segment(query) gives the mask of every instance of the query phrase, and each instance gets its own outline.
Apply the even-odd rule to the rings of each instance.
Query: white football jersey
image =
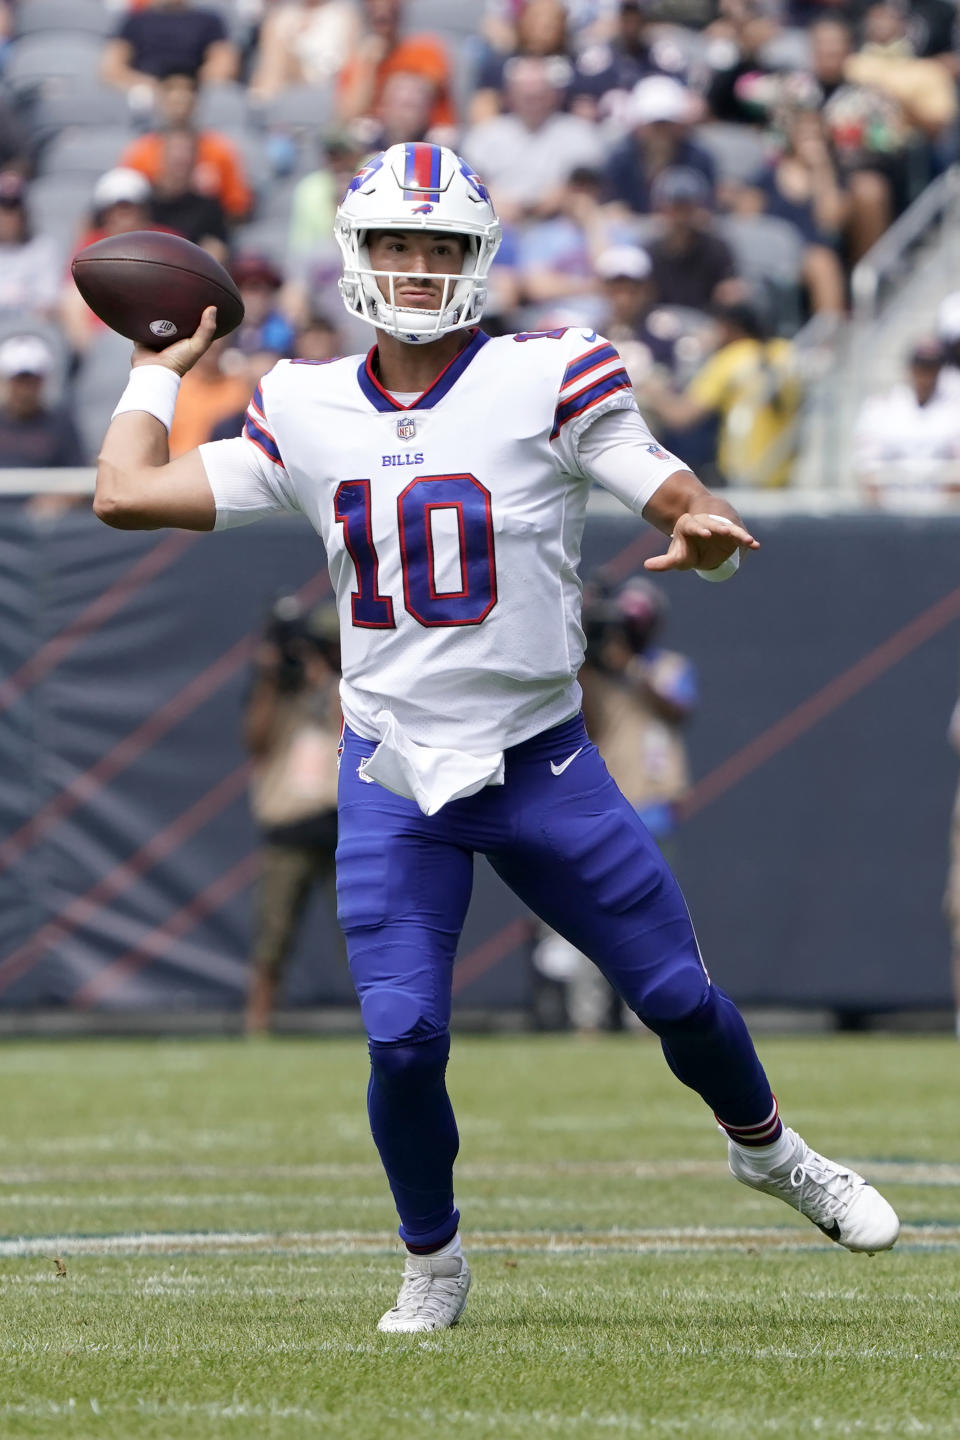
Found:
[[[377,740],[396,727],[416,745],[486,756],[521,742],[577,713],[581,697],[576,677],[583,659],[578,558],[591,478],[581,463],[580,443],[588,427],[609,411],[631,411],[630,481],[619,495],[637,514],[666,477],[685,467],[657,444],[640,419],[629,380],[614,346],[593,333],[573,330],[489,338],[479,331],[424,394],[403,404],[380,387],[370,354],[326,362],[282,361],[264,378],[251,405],[242,438],[202,445],[201,454],[217,506],[217,529],[279,510],[303,511],[323,539],[340,615],[343,671],[341,694],[345,720],[361,736]]]

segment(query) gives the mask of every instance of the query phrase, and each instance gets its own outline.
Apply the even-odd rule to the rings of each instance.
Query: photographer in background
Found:
[[[689,772],[683,728],[699,702],[698,680],[691,660],[656,643],[668,607],[663,593],[648,580],[633,578],[614,595],[604,583],[584,588],[583,623],[587,644],[585,660],[579,674],[586,731],[599,750],[610,773],[672,865],[678,805],[689,789]],[[563,938],[544,927],[540,928],[532,962],[539,976],[564,987],[567,1019],[580,1032],[623,1028],[623,1003],[598,969]]]
[[[340,675],[339,627],[335,605],[329,604],[305,613],[295,596],[282,596],[275,602],[256,660],[256,676],[245,707],[243,741],[253,758],[252,809],[262,835],[262,867],[253,937],[251,977],[245,1013],[246,1033],[259,1033],[268,1029],[284,967],[308,898],[316,885],[323,887],[332,949],[346,964],[343,937],[336,922],[335,857],[337,838],[337,753],[341,721],[338,691]]]

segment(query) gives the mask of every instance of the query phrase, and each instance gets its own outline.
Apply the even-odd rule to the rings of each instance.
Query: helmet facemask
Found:
[[[479,237],[450,232],[464,244],[464,259],[459,274],[416,271],[418,279],[436,281],[442,286],[439,309],[398,305],[395,296],[396,284],[410,278],[410,272],[372,268],[369,254],[368,231],[356,232],[356,263],[350,264],[344,245],[345,265],[339,288],[347,308],[378,328],[386,330],[402,341],[413,344],[428,342],[459,329],[476,325],[481,317],[487,294],[486,275],[477,274],[482,242]],[[379,284],[380,279],[386,281],[385,295]],[[394,226],[370,228],[395,230]]]

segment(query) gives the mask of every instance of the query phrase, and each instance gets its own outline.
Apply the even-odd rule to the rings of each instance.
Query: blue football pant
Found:
[[[730,1125],[747,1127],[767,1120],[775,1102],[739,1011],[706,974],[683,896],[659,849],[612,779],[578,716],[506,752],[505,780],[425,817],[414,802],[359,778],[358,765],[376,746],[346,729],[339,790],[338,911],[372,1058],[368,1102],[371,1129],[401,1218],[400,1235],[410,1246],[429,1248],[445,1242],[459,1223],[453,1197],[453,1166],[459,1146],[456,1126],[445,1084],[454,957],[471,893],[474,852],[482,853],[513,891],[539,916],[593,960],[643,1022],[657,1033],[672,1071]]]

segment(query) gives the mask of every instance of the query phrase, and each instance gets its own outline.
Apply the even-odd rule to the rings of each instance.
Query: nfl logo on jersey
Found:
[[[397,421],[397,435],[399,439],[406,440],[414,438],[416,431],[416,423],[414,417],[410,415],[401,415]]]

